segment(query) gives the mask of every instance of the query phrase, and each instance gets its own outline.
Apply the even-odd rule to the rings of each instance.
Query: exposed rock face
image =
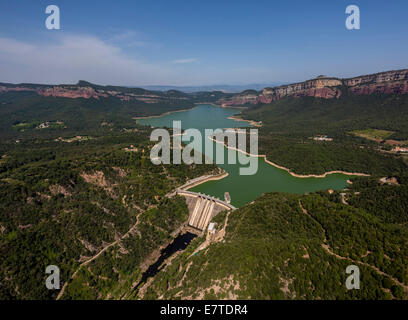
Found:
[[[408,81],[396,81],[398,82],[380,84],[376,84],[360,85],[352,87],[349,90],[355,94],[359,95],[366,94],[378,93],[393,94],[404,94],[408,93]]]
[[[339,98],[341,94],[340,86],[344,85],[353,93],[358,95],[365,94],[379,93],[398,94],[408,94],[408,69],[403,70],[391,71],[347,79],[329,78],[324,76],[320,76],[314,79],[303,82],[271,88],[265,88],[256,94],[250,94],[244,93],[238,94],[228,99],[222,99],[218,102],[224,106],[265,103],[269,103],[275,100],[278,100],[286,96],[300,97],[305,96],[317,97],[326,99]]]
[[[403,70],[392,71],[369,75],[352,78],[343,80],[346,86],[348,86],[350,91],[356,94],[388,93],[389,94],[404,94],[408,93],[408,69]]]
[[[223,100],[221,103],[225,106],[232,105],[253,104],[262,103],[270,103],[271,101],[278,100],[286,96],[295,96],[293,97],[310,96],[319,97],[328,99],[340,96],[341,92],[337,87],[342,84],[341,80],[333,78],[328,78],[321,76],[317,78],[299,83],[264,89],[259,94],[239,94],[227,100]]]
[[[103,90],[95,89],[91,87],[80,87],[74,86],[70,87],[60,86],[55,86],[51,88],[39,89],[37,91],[38,95],[59,97],[74,98],[83,98],[88,99],[93,98],[98,99],[102,97],[106,98],[110,96],[113,96],[123,101],[127,101],[136,100],[142,101],[146,103],[156,103],[160,102],[161,97],[155,95],[139,94],[139,95],[131,93],[123,93],[119,91],[107,91]]]
[[[89,86],[69,85],[45,86],[38,85],[37,87],[33,86],[15,85],[0,85],[0,93],[14,91],[30,91],[35,92],[39,95],[49,97],[55,97],[74,98],[72,99],[81,98],[90,99],[92,98],[97,99],[101,98],[114,97],[118,98],[123,101],[128,101],[135,100],[147,103],[158,103],[170,98],[172,99],[185,100],[187,97],[179,96],[172,97],[160,96],[153,93],[137,94],[129,92],[113,91],[112,90],[96,89]]]
[[[344,79],[343,81],[345,85],[350,87],[358,85],[367,84],[372,84],[376,83],[378,84],[383,83],[387,83],[395,81],[399,81],[408,80],[408,69],[402,69],[404,70],[391,71],[374,74],[363,76],[356,77],[348,79]]]
[[[54,87],[42,89],[38,89],[37,92],[39,95],[48,96],[58,97],[77,98],[87,98],[85,99],[94,98],[99,99],[100,96],[107,97],[108,95],[102,92],[98,92],[90,87],[66,87],[54,86]]]
[[[306,96],[317,97],[326,99],[339,98],[341,94],[340,86],[345,86],[351,93],[359,95],[376,93],[397,94],[408,94],[408,69],[403,70],[391,71],[345,79],[333,78],[322,76],[313,79],[298,83],[280,86],[272,88],[265,88],[259,92],[252,90],[247,90],[239,94],[233,95],[232,97],[220,99],[218,103],[224,106],[235,106],[248,104],[269,103],[287,96],[299,97]],[[145,103],[159,103],[167,99],[185,100],[188,98],[175,92],[169,91],[165,94],[161,95],[156,92],[143,90],[131,92],[113,87],[92,86],[92,84],[82,81],[76,85],[58,85],[54,86],[46,85],[32,85],[22,84],[18,85],[0,84],[0,93],[12,91],[32,91],[42,96],[51,97],[55,97],[95,99],[115,97],[123,101],[141,101]]]

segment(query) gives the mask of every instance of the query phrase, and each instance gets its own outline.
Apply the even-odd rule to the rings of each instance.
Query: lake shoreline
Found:
[[[224,142],[219,141],[211,137],[207,137],[211,140],[217,143],[222,144],[223,144],[225,148],[237,151],[245,154],[249,156],[263,158],[265,162],[279,169],[287,171],[289,174],[295,177],[300,178],[324,178],[328,175],[333,174],[342,174],[352,176],[370,176],[369,174],[361,173],[352,173],[344,171],[338,170],[336,170],[330,171],[320,175],[312,174],[305,175],[297,174],[293,172],[288,168],[279,165],[267,159],[266,155],[254,155],[240,149],[232,147],[226,146]]]
[[[275,163],[267,159],[266,155],[253,155],[245,151],[235,148],[226,146],[223,142],[217,140],[211,137],[207,137],[211,140],[217,143],[222,143],[225,148],[234,150],[245,154],[248,156],[263,158],[266,163],[275,167],[279,169],[284,170],[294,177],[299,178],[324,178],[331,174],[341,174],[351,176],[370,176],[369,174],[361,173],[349,172],[338,170],[334,170],[326,172],[322,174],[298,174],[292,171],[288,168]],[[226,172],[220,175],[202,176],[199,181],[194,182],[194,184],[181,186],[179,189],[187,190],[196,186],[212,180],[219,180],[225,178],[229,174]],[[177,112],[190,111],[196,108],[201,105],[211,105],[218,108],[231,108],[229,107],[225,107],[211,103],[196,103],[194,107],[188,109],[171,111],[165,113],[161,115],[142,117],[138,117],[132,118],[136,120],[138,119],[159,118],[172,113]],[[260,126],[262,125],[258,122],[251,120],[242,119],[235,115],[228,117],[227,119],[233,120],[239,122],[247,122],[254,126]],[[243,107],[239,107],[242,109]]]
[[[229,174],[228,172],[224,171],[224,172],[219,174],[213,175],[209,175],[201,176],[195,179],[191,182],[189,182],[176,189],[186,191],[192,188],[207,182],[209,181],[213,181],[220,180],[228,176]]]
[[[261,125],[260,123],[253,120],[248,120],[240,118],[234,115],[229,117],[226,119],[231,119],[231,120],[247,122],[255,127],[262,127],[262,123]]]
[[[163,113],[159,115],[146,116],[136,117],[131,118],[134,120],[147,119],[154,118],[158,118],[174,113],[188,111],[192,110],[198,106],[194,106],[191,108],[179,110],[170,111]]]
[[[190,108],[180,110],[168,111],[158,115],[144,116],[136,117],[132,117],[133,120],[147,119],[154,118],[158,118],[174,113],[188,111],[195,109],[197,106],[202,105],[211,105],[218,108],[240,109],[246,109],[246,107],[224,107],[224,106],[213,103],[208,102],[204,102],[202,103],[195,103],[193,104],[195,105]],[[231,119],[236,121],[240,121],[249,122],[249,120],[240,119],[236,118],[231,118],[235,116],[233,116],[226,119]]]

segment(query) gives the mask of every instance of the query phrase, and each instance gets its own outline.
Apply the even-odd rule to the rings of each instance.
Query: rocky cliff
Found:
[[[317,97],[326,99],[339,98],[342,93],[341,87],[345,88],[352,93],[357,95],[377,93],[396,94],[408,94],[408,69],[391,71],[345,79],[322,76],[313,79],[298,83],[269,88],[265,88],[261,91],[249,90],[244,91],[238,94],[225,96],[216,102],[224,106],[235,106],[248,104],[269,103],[287,96],[299,97],[306,96]],[[94,85],[85,81],[81,81],[74,85],[66,85],[4,84],[0,83],[0,93],[12,91],[32,91],[42,96],[73,98],[98,99],[102,98],[115,97],[123,101],[140,101],[146,103],[160,103],[164,101],[175,100],[188,100],[192,97],[179,91],[171,90],[165,92],[151,91],[142,89],[121,87],[103,86]]]
[[[369,75],[352,78],[343,80],[344,84],[348,87],[350,91],[356,94],[388,93],[391,94],[404,94],[408,93],[408,69],[404,69],[406,70],[401,70],[385,72]]]
[[[35,92],[39,95],[49,97],[60,97],[76,99],[78,98],[91,99],[91,98],[98,99],[102,98],[115,97],[123,101],[130,101],[134,100],[141,101],[145,103],[158,103],[168,99],[185,100],[188,99],[182,95],[172,94],[171,92],[163,93],[154,92],[136,88],[134,93],[132,89],[117,87],[114,88],[98,86],[93,87],[92,84],[85,86],[79,84],[75,85],[57,85],[53,86],[49,85],[20,84],[21,85],[5,84],[0,84],[0,93],[9,92],[17,92],[28,91]]]
[[[392,94],[408,94],[408,69],[403,70],[391,71],[345,79],[331,78],[324,76],[320,76],[315,79],[309,80],[303,82],[271,88],[265,88],[261,91],[256,93],[252,93],[245,92],[235,95],[227,99],[222,99],[218,102],[224,106],[229,106],[249,104],[268,103],[282,98],[286,96],[291,96],[295,97],[308,96],[328,99],[340,97],[342,92],[339,87],[344,86],[352,93],[357,94],[387,93]]]

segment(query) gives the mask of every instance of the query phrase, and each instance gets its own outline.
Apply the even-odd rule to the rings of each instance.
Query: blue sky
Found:
[[[3,0],[0,4],[0,82],[74,83],[81,79],[102,84],[129,85],[193,85],[218,84],[275,83],[303,81],[321,74],[340,77],[346,77],[408,67],[408,0],[382,1],[372,0],[290,1],[192,0],[138,1],[22,0]],[[352,31],[345,29],[345,8],[351,4],[359,5],[361,13],[361,29]],[[45,8],[51,4],[59,5],[61,13],[61,30],[46,30],[45,25]]]

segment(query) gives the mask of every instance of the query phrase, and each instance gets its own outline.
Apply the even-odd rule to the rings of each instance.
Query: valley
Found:
[[[80,82],[76,85],[51,86],[2,84],[0,95],[1,134],[0,187],[1,198],[0,237],[1,273],[0,298],[8,299],[311,299],[407,299],[407,276],[408,167],[402,153],[385,152],[387,140],[404,149],[408,137],[408,99],[405,91],[406,69],[350,79],[320,78],[302,83],[237,94],[219,92],[183,93],[174,91],[149,93],[143,89],[103,86]],[[149,157],[151,146],[149,136],[153,128],[172,127],[173,120],[181,120],[182,129],[253,128],[259,129],[259,154],[256,158],[258,169],[256,175],[244,176],[239,174],[239,165],[153,165]],[[348,292],[343,285],[343,269],[351,262],[358,264],[364,276],[365,291]],[[59,293],[47,290],[42,284],[45,267],[50,264],[60,265],[63,288]],[[233,210],[215,209],[211,199],[223,201],[227,192]],[[193,195],[204,194],[193,201],[181,189],[188,190]],[[241,151],[223,148],[224,156]],[[195,236],[185,233],[195,227],[199,229]],[[213,234],[207,233],[210,222]],[[205,158],[207,150],[199,150]]]

